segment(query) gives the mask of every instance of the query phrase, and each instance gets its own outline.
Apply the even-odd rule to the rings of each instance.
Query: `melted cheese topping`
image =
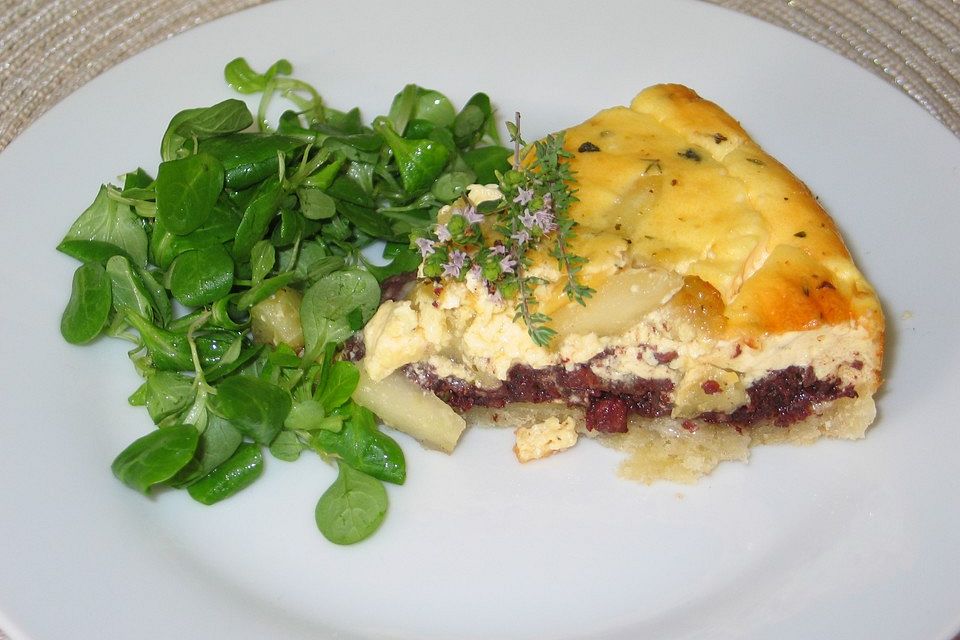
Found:
[[[582,226],[596,233],[616,234],[629,242],[629,260],[660,265],[683,275],[699,277],[717,290],[726,306],[727,331],[746,336],[801,329],[862,319],[876,335],[882,331],[882,315],[874,292],[852,262],[835,225],[806,187],[778,162],[763,151],[727,113],[680,85],[658,85],[641,92],[628,107],[608,108],[582,124],[567,131],[567,146],[575,155],[572,168],[577,173],[579,201],[570,213]],[[601,150],[578,154],[577,150],[587,141]]]
[[[869,395],[879,386],[883,347],[883,318],[875,293],[854,265],[835,226],[804,185],[754,143],[733,118],[683,86],[660,85],[641,92],[629,107],[607,109],[565,133],[580,200],[569,211],[579,225],[572,250],[588,259],[581,278],[598,293],[584,308],[573,304],[562,294],[562,279],[552,258],[537,254],[530,272],[548,281],[536,291],[541,310],[557,319],[559,334],[549,349],[535,346],[509,304],[489,294],[484,284],[469,276],[465,282],[421,282],[405,301],[384,303],[364,331],[367,373],[376,381],[407,363],[428,362],[440,376],[454,376],[481,386],[493,386],[506,379],[510,367],[519,364],[537,368],[562,364],[570,368],[589,361],[598,374],[611,379],[668,379],[674,384],[675,418],[745,405],[748,385],[769,372],[795,365],[813,367],[818,377],[835,376]],[[499,197],[488,185],[470,190],[471,202]]]

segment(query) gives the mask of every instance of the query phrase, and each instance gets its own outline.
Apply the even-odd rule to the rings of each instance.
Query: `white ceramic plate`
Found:
[[[696,2],[518,3],[496,0],[456,9],[447,2],[322,3],[292,0],[263,6],[177,36],[101,76],[51,111],[0,155],[3,416],[0,425],[0,626],[15,637],[42,640],[112,638],[397,638],[846,638],[943,640],[960,628],[960,430],[956,422],[960,369],[957,344],[959,251],[960,142],[896,89],[820,47],[752,19]],[[757,449],[749,465],[729,464],[695,487],[632,484],[615,478],[616,453],[586,442],[567,454],[520,467],[513,458],[509,431],[469,432],[452,458],[426,451],[400,436],[408,457],[409,483],[391,490],[389,519],[374,539],[349,549],[331,546],[314,530],[313,507],[334,471],[309,456],[292,465],[269,460],[265,477],[242,495],[209,509],[176,492],[145,499],[113,479],[108,466],[117,452],[151,427],[145,414],[124,404],[139,381],[116,342],[75,349],[62,343],[57,327],[75,263],[52,250],[69,224],[94,197],[98,184],[139,165],[155,170],[160,137],[172,113],[230,96],[220,77],[223,64],[239,54],[261,68],[284,56],[336,106],[358,105],[372,118],[407,81],[439,88],[461,103],[475,90],[487,90],[505,113],[522,110],[528,137],[578,122],[602,107],[627,102],[638,89],[658,81],[684,82],[733,112],[766,148],[804,178],[834,214],[883,299],[889,318],[889,364],[879,420],[865,441]]]

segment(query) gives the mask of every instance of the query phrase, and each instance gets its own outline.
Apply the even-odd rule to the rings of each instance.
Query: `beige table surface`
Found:
[[[261,0],[0,0],[0,152],[49,108],[104,71],[150,46],[195,26],[263,2]],[[762,19],[810,38],[853,60],[906,92],[956,135],[960,136],[960,0],[789,0],[706,0]],[[1,629],[0,640],[9,640]]]

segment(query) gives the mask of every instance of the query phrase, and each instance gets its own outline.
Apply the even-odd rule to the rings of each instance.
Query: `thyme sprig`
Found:
[[[576,199],[573,190],[568,186],[575,180],[567,160],[573,155],[562,147],[564,142],[563,131],[555,136],[548,136],[544,139],[535,143],[536,159],[530,168],[537,170],[537,177],[543,183],[544,197],[553,210],[556,228],[550,253],[557,261],[559,270],[566,274],[565,294],[573,301],[585,306],[587,299],[594,293],[593,289],[584,285],[579,281],[578,276],[587,259],[570,252],[570,243],[576,237],[575,228],[577,223],[567,215],[569,207]]]
[[[567,161],[573,155],[564,149],[564,132],[549,135],[531,145],[525,144],[520,133],[518,112],[515,122],[507,122],[507,129],[514,146],[513,168],[504,174],[498,174],[501,199],[476,206],[467,199],[452,208],[448,221],[438,223],[430,233],[413,239],[423,258],[422,273],[428,278],[464,281],[469,273],[482,280],[490,291],[504,299],[516,299],[514,319],[523,321],[532,340],[539,346],[548,346],[557,332],[548,326],[551,317],[537,310],[536,288],[547,283],[544,279],[529,274],[534,250],[544,244],[564,275],[564,292],[570,300],[583,305],[594,291],[580,281],[579,274],[586,260],[572,252],[570,246],[577,224],[568,214],[569,208],[576,200],[572,186],[575,177]],[[493,231],[487,239],[484,228]]]

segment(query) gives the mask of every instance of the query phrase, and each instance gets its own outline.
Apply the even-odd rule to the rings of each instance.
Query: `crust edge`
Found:
[[[854,398],[843,398],[813,407],[813,412],[809,417],[785,427],[776,425],[769,421],[739,429],[732,426],[698,423],[695,429],[684,426],[684,421],[668,417],[651,419],[631,416],[627,434],[600,434],[586,430],[583,409],[559,404],[515,404],[501,409],[475,408],[464,414],[469,426],[518,428],[527,427],[550,418],[574,418],[578,434],[624,452],[625,456],[618,470],[621,476],[648,484],[660,481],[692,484],[713,471],[721,462],[730,461],[748,462],[752,446],[772,444],[809,445],[823,438],[851,440],[861,439],[876,417],[876,406],[871,394]]]

